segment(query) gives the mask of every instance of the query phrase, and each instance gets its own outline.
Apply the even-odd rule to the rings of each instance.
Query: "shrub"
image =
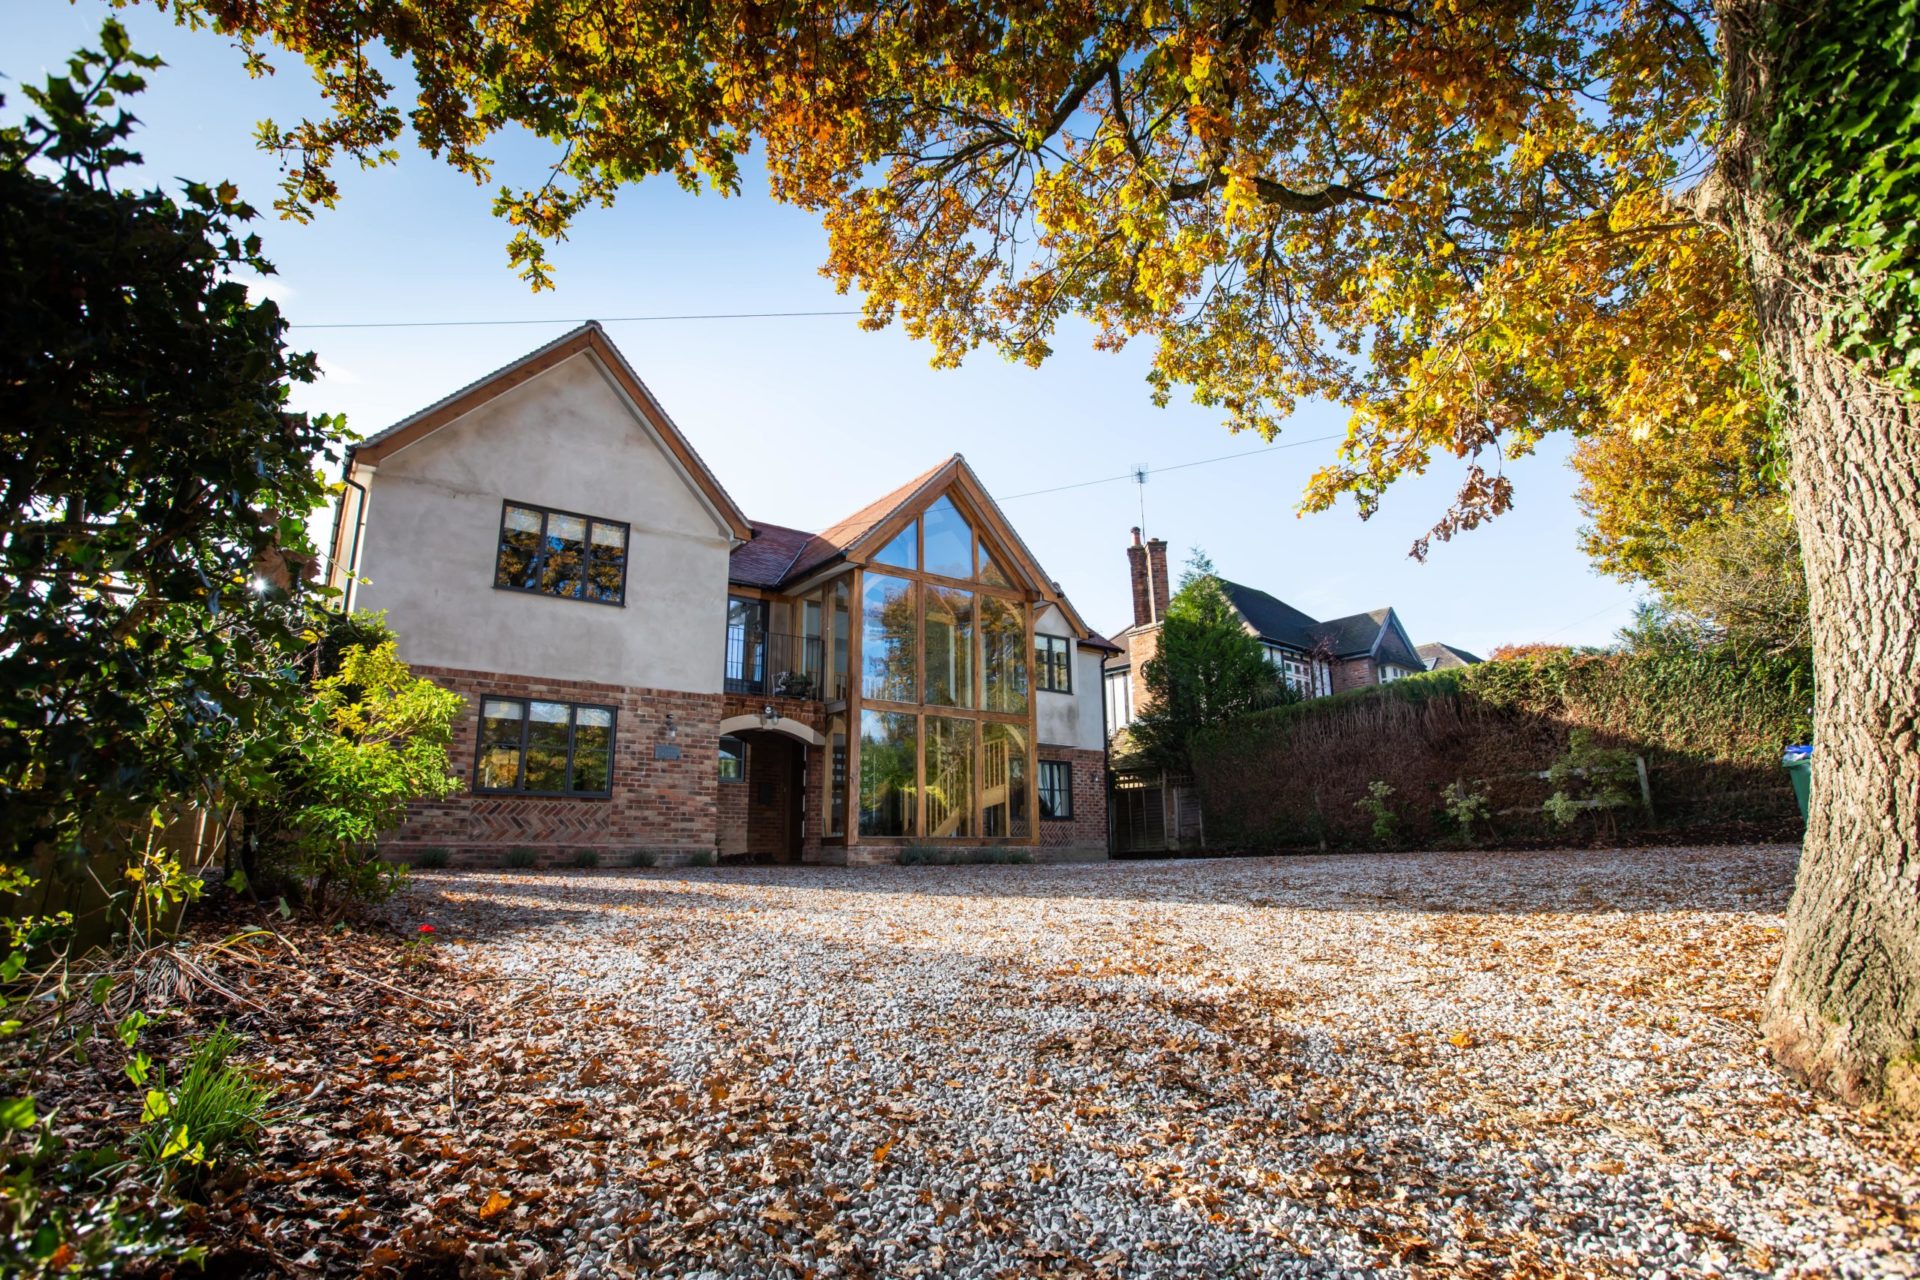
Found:
[[[510,849],[505,856],[505,865],[512,869],[527,869],[535,867],[539,860],[538,851],[530,847],[521,846]]]
[[[448,849],[440,847],[431,847],[420,850],[414,860],[414,866],[421,869],[443,869],[450,865],[451,855]]]
[[[658,856],[654,851],[646,849],[636,849],[627,854],[626,865],[633,868],[651,868],[656,866],[658,862]]]
[[[1488,793],[1484,790],[1476,790],[1460,779],[1447,784],[1441,795],[1447,816],[1459,827],[1462,842],[1470,846],[1474,843],[1474,826],[1489,816]]]
[[[1355,802],[1355,806],[1371,817],[1371,835],[1375,843],[1384,846],[1393,843],[1397,830],[1398,818],[1387,802],[1394,793],[1394,788],[1384,781],[1376,780],[1369,784],[1367,794]]]
[[[1567,752],[1547,770],[1547,781],[1554,789],[1542,809],[1560,827],[1570,826],[1582,808],[1607,812],[1630,804],[1637,775],[1633,753],[1617,748],[1601,748],[1590,729],[1573,729]]]
[[[716,865],[717,857],[713,850],[702,850],[694,853],[689,860],[689,865],[696,867],[710,867]]]
[[[340,652],[338,673],[314,680],[304,726],[292,734],[272,773],[278,784],[260,796],[252,817],[265,853],[295,873],[303,883],[305,900],[316,912],[339,914],[350,902],[378,900],[391,894],[404,876],[404,869],[378,859],[375,840],[398,823],[413,800],[445,798],[460,786],[447,767],[452,722],[464,704],[460,696],[410,672],[389,639],[369,648],[353,643]]]
[[[590,869],[597,868],[600,864],[600,856],[598,852],[592,849],[580,849],[575,852],[570,860],[570,865],[575,868],[582,869]]]
[[[171,1189],[191,1191],[228,1162],[257,1150],[260,1132],[266,1127],[273,1088],[228,1061],[241,1042],[223,1023],[191,1048],[185,1073],[177,1086],[168,1091],[162,1075],[146,1095],[138,1148],[138,1159]]]

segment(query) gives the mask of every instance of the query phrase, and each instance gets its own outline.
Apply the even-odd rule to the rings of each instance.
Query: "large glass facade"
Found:
[[[913,580],[869,572],[863,588],[862,697],[895,702],[917,702],[916,660],[917,612]]]
[[[848,836],[937,840],[1026,840],[1033,834],[1032,656],[1029,607],[999,565],[1009,563],[997,547],[989,548],[961,501],[942,495],[896,535],[862,571],[859,598],[859,698],[853,796],[830,778],[824,798],[830,809],[850,804],[855,816]],[[822,628],[837,665],[838,630],[830,603]],[[833,776],[845,776],[837,757],[840,738],[829,728]],[[830,816],[828,834],[838,834],[841,825]]]
[[[926,601],[924,630],[925,646],[925,702],[935,705],[966,708],[974,706],[973,675],[974,643],[974,598],[972,592],[930,584],[924,587]]]
[[[981,755],[981,786],[982,836],[995,838],[1023,838],[1029,834],[1028,778],[1029,744],[1025,727],[1001,722],[986,722],[983,726],[983,747]]]
[[[925,718],[926,734],[926,834],[929,838],[967,838],[973,834],[972,818],[974,801],[974,720],[928,714]]]
[[[917,715],[867,710],[861,714],[860,762],[859,833],[863,836],[911,836],[917,834]]]
[[[1024,715],[1027,709],[1028,681],[1025,610],[1021,604],[997,596],[982,594],[980,620],[984,677],[984,708],[989,711]]]

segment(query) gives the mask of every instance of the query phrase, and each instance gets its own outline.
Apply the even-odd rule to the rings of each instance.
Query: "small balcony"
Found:
[[[729,626],[726,641],[725,692],[782,696],[821,701],[828,695],[822,639],[761,631],[750,627]]]

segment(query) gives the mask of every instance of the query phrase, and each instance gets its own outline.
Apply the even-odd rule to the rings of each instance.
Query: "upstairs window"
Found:
[[[1038,635],[1036,639],[1036,685],[1040,690],[1064,693],[1072,693],[1072,641],[1066,637]]]
[[[504,505],[496,563],[495,587],[614,605],[624,604],[629,524],[507,501]]]

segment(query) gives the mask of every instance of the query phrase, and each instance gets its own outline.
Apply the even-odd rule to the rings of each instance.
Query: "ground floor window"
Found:
[[[1031,740],[1026,725],[950,714],[864,709],[859,716],[858,808],[857,831],[861,837],[920,837],[944,840],[1024,838],[1030,834]],[[834,767],[841,770],[837,735]]]
[[[1072,786],[1071,763],[1066,761],[1040,761],[1038,767],[1038,779],[1037,792],[1042,819],[1063,820],[1072,818]]]
[[[486,697],[482,701],[474,786],[476,792],[505,792],[547,795],[604,796],[611,793],[615,715],[614,708],[539,700]]]
[[[723,735],[718,741],[718,774],[720,782],[744,782],[746,770],[746,744],[740,739]]]

